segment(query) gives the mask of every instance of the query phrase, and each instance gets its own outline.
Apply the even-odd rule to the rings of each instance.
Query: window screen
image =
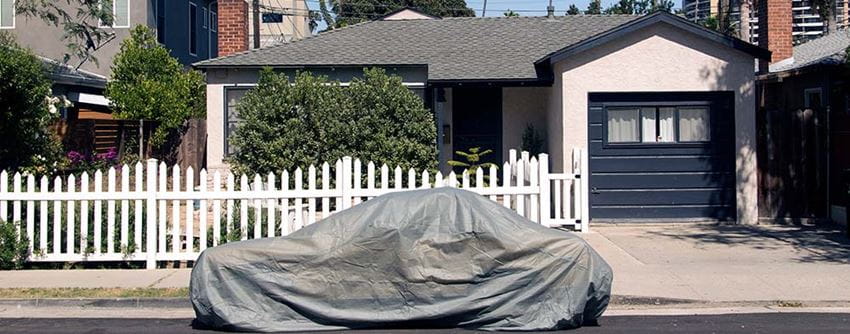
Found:
[[[14,8],[15,2],[14,0],[0,0],[0,28],[14,28],[15,18],[15,12]]]
[[[117,27],[128,28],[130,25],[129,19],[130,15],[129,10],[129,0],[114,0],[114,22],[113,27]]]
[[[226,125],[225,134],[225,154],[228,156],[235,153],[235,149],[228,144],[231,135],[241,121],[238,115],[238,103],[251,88],[229,88],[225,90],[226,107],[225,114]]]

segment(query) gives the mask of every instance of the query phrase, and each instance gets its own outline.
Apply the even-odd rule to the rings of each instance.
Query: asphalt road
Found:
[[[796,313],[766,313],[761,314],[706,315],[694,316],[619,316],[603,317],[600,321],[600,326],[583,328],[566,332],[575,333],[850,333],[850,314]],[[0,332],[7,333],[213,333],[212,331],[196,330],[191,327],[191,319],[103,319],[81,318],[14,318],[0,320]],[[370,330],[348,331],[355,333],[441,333],[453,333],[472,332],[455,329],[420,330]]]

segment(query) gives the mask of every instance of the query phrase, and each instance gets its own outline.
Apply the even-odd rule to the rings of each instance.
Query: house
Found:
[[[792,31],[788,16],[776,15],[759,20],[767,22],[771,28],[763,32],[772,42],[769,46],[777,62],[764,69],[758,77],[758,94],[760,146],[759,151],[760,181],[760,216],[764,219],[780,221],[832,220],[846,224],[850,175],[850,160],[847,153],[850,147],[850,68],[846,64],[846,51],[850,45],[850,30],[841,30],[793,47],[790,38]]]
[[[366,66],[380,67],[402,78],[404,84],[422,97],[437,119],[439,158],[443,170],[455,151],[478,146],[495,150],[493,161],[505,161],[508,149],[520,147],[522,132],[528,123],[545,133],[553,171],[569,169],[573,148],[586,149],[590,157],[590,217],[596,221],[667,220],[736,220],[745,224],[757,221],[755,59],[770,59],[770,52],[742,41],[716,33],[671,14],[660,12],[645,16],[613,15],[477,18],[432,18],[421,15],[408,19],[378,20],[346,27],[289,44],[231,54],[194,64],[207,73],[208,169],[227,168],[228,136],[238,124],[238,100],[257,82],[259,69],[270,66],[286,74],[305,69],[346,83]]]

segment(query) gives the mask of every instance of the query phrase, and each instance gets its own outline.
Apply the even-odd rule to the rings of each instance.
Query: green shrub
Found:
[[[185,71],[183,66],[172,56],[168,50],[157,42],[153,31],[140,24],[131,30],[131,37],[122,42],[120,52],[116,55],[112,69],[112,77],[107,85],[105,94],[115,112],[114,115],[121,119],[141,120],[152,120],[159,123],[150,139],[151,145],[158,147],[166,142],[167,137],[182,127],[188,119],[205,115],[205,85],[202,73],[194,70]]]
[[[238,106],[238,111],[242,121],[229,141],[237,151],[229,160],[238,172],[251,174],[277,172],[324,162],[332,163],[346,155],[381,164],[398,165],[406,169],[411,167],[432,169],[436,167],[436,131],[433,116],[424,106],[422,100],[402,84],[401,78],[388,75],[381,69],[365,69],[363,78],[353,79],[349,88],[345,88],[323,76],[314,76],[307,72],[299,72],[291,82],[287,76],[266,69],[261,72],[258,86],[247,93]]]
[[[61,145],[48,128],[51,122],[58,118],[56,114],[50,112],[48,100],[51,94],[51,82],[45,75],[41,61],[29,51],[18,46],[6,33],[0,35],[0,138],[4,143],[0,148],[0,170],[6,169],[15,170],[22,169],[41,173],[55,171],[56,165],[61,159]]]
[[[0,270],[20,269],[27,259],[29,254],[28,247],[29,240],[23,234],[19,239],[17,230],[20,226],[19,223],[0,221]]]

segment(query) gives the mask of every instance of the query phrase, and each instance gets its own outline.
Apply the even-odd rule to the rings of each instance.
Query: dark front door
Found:
[[[730,220],[736,217],[734,118],[733,94],[729,92],[709,92],[705,93],[626,93],[590,94],[589,112],[590,198],[590,217],[596,220],[646,220],[655,221],[668,219],[672,222],[690,219],[707,219]]]
[[[479,147],[483,150],[489,149],[494,152],[483,157],[483,162],[490,162],[501,166],[504,161],[502,155],[502,95],[501,88],[484,87],[480,88],[456,88],[452,90],[453,135],[454,139],[453,146],[454,151],[461,151],[468,152],[470,148]],[[465,158],[453,153],[453,159],[466,162]]]

